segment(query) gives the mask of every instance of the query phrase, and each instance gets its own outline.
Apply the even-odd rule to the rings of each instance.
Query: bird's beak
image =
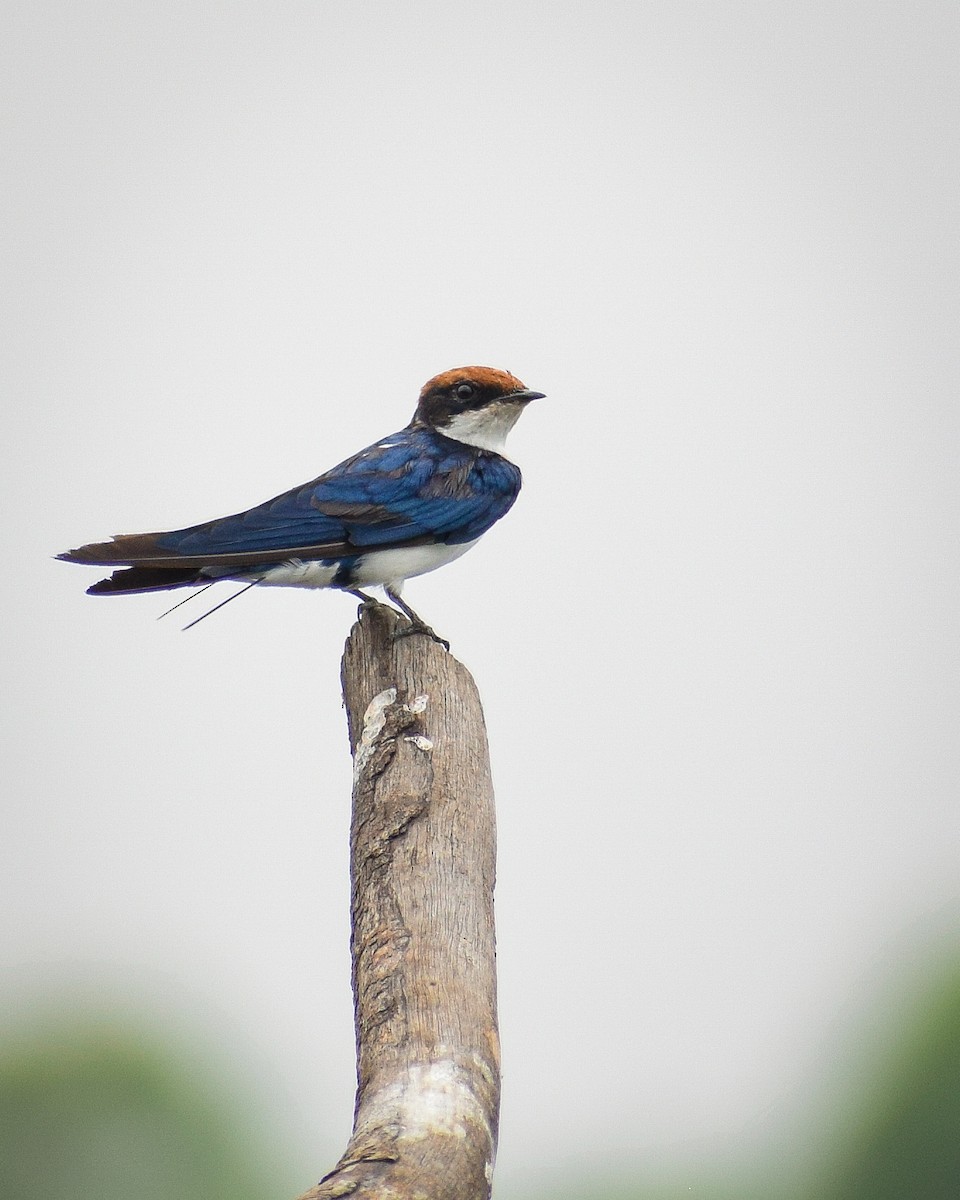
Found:
[[[526,403],[536,399],[545,398],[545,394],[529,389],[525,389],[510,394],[507,398],[511,401],[515,402]]]

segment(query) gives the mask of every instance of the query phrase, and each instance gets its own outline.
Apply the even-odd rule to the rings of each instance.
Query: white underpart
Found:
[[[349,586],[357,588],[390,585],[398,592],[403,580],[427,573],[459,558],[475,545],[479,538],[468,542],[456,544],[436,544],[361,552],[354,570],[354,580]],[[337,572],[337,564],[328,565],[315,561],[293,559],[265,570],[261,578],[262,585],[321,588],[330,586]]]
[[[454,416],[447,425],[437,426],[439,432],[448,437],[475,447],[503,454],[507,436],[523,411],[524,403],[505,400],[495,402],[480,409],[468,410]]]

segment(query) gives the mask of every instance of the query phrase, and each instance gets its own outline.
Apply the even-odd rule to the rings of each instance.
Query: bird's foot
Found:
[[[448,652],[450,648],[449,642],[438,635],[400,596],[397,588],[389,585],[384,588],[387,598],[395,604],[409,621],[409,625],[399,627],[394,634],[395,638],[419,634],[425,635],[444,647]]]
[[[381,601],[374,597],[358,589],[345,588],[344,591],[361,601],[363,606],[381,606]]]
[[[398,626],[393,635],[395,640],[400,638],[418,634],[426,636],[441,645],[445,650],[450,651],[450,643],[435,632],[431,627],[421,620],[410,620],[408,624]]]

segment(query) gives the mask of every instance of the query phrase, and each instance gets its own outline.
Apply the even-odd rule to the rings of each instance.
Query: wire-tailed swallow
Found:
[[[243,512],[175,531],[118,535],[106,542],[89,544],[57,556],[65,561],[122,568],[88,588],[89,594],[120,594],[209,585],[218,580],[243,580],[249,585],[337,588],[369,600],[360,588],[379,585],[412,622],[412,629],[433,633],[399,596],[404,580],[435,569],[461,556],[512,507],[521,486],[521,471],[502,454],[506,437],[529,401],[543,397],[503,370],[474,366],[446,371],[425,383],[412,421],[403,429],[380,440],[315,479]]]

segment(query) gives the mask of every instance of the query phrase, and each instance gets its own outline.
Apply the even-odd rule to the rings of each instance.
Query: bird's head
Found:
[[[544,395],[526,388],[520,380],[506,371],[488,367],[469,366],[449,370],[430,379],[421,390],[418,406],[412,422],[413,426],[428,426],[451,438],[483,449],[502,452],[506,438],[526,404]]]

